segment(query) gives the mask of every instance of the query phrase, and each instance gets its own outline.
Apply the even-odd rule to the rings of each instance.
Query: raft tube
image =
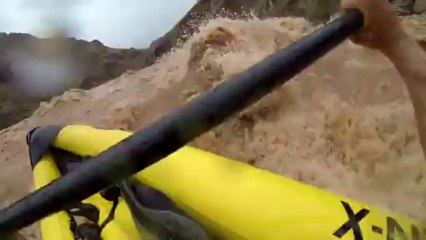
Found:
[[[267,171],[195,148],[186,146],[153,165],[133,176],[137,180],[159,190],[166,195],[189,216],[201,225],[208,232],[212,239],[266,239],[270,240],[295,239],[353,239],[357,240],[370,239],[409,239],[416,240],[426,238],[426,225],[402,215],[388,211],[337,195],[315,187],[273,174]],[[82,125],[70,125],[59,129],[52,143],[54,147],[85,157],[94,156],[129,136],[130,132],[115,130],[104,130]],[[114,220],[105,227],[102,233],[103,240],[122,239],[141,239],[126,202],[121,197]],[[74,240],[70,229],[70,220],[66,212],[60,212],[40,220],[43,240]],[[49,153],[43,153],[41,160],[33,164],[34,186],[38,189],[60,177],[55,161]],[[99,223],[105,219],[111,208],[111,203],[104,200],[97,194],[84,201],[96,205],[101,211]]]

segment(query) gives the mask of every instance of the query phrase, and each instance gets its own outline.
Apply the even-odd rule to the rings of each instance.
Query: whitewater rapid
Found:
[[[412,106],[405,85],[390,61],[377,52],[346,42],[290,82],[256,104],[195,141],[194,145],[294,179],[363,201],[407,214],[422,219],[426,219],[423,213],[426,207],[425,161],[419,142]],[[258,61],[295,41],[314,29],[304,19],[288,18],[276,19],[243,21],[239,20],[217,19],[211,21],[183,46],[159,62],[158,66],[166,66],[184,56],[188,57],[186,68],[175,70],[158,68],[160,73],[168,72],[170,79],[180,79],[173,89],[187,99],[191,99],[187,95],[197,94],[206,90],[242,71]]]
[[[243,112],[237,114],[218,127],[200,137],[190,144],[330,191],[420,219],[426,220],[426,166],[420,144],[412,107],[405,85],[392,64],[379,53],[345,42],[295,78]],[[302,37],[314,29],[305,20],[297,18],[287,18],[240,20],[217,18],[207,22],[191,37],[179,47],[162,57],[152,66],[139,71],[129,71],[118,78],[91,90],[72,90],[45,103],[28,119],[0,132],[0,182],[9,184],[0,184],[0,201],[5,205],[27,194],[32,189],[31,174],[25,142],[25,134],[35,126],[51,124],[89,124],[95,127],[134,130],[145,127],[166,113],[196,96],[244,70],[253,64]]]

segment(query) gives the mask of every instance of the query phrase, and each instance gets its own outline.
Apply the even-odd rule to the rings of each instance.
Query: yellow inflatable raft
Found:
[[[370,239],[411,239],[415,240],[426,239],[426,225],[401,215],[370,206],[290,179],[275,175],[269,172],[198,149],[189,146],[184,147],[157,163],[140,172],[127,181],[89,198],[66,211],[59,212],[41,220],[42,240],[75,240],[77,235],[82,239],[124,240],[155,239],[255,239],[264,240],[301,239],[353,239],[357,240]],[[84,159],[98,154],[132,134],[121,130],[103,130],[81,125],[71,125],[64,127],[45,127],[37,129],[28,137],[35,187],[38,189],[60,177],[80,164],[84,164]],[[60,166],[67,161],[67,167]]]

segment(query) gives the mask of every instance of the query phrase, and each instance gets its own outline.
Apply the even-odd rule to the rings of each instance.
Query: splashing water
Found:
[[[362,201],[406,214],[424,220],[426,207],[426,166],[420,145],[412,108],[404,83],[390,62],[379,53],[345,42],[291,81],[260,101],[194,141],[192,145],[316,186]],[[5,153],[3,158],[13,156],[16,160],[6,175],[0,174],[0,181],[22,181],[15,178],[17,172],[29,171],[23,141],[25,133],[34,126],[44,124],[83,123],[101,127],[137,130],[147,126],[151,122],[197,95],[242,71],[258,61],[295,41],[314,29],[305,20],[296,18],[277,18],[265,20],[234,20],[218,18],[210,21],[179,48],[164,56],[154,65],[140,71],[127,73],[115,80],[91,90],[78,92],[78,97],[72,97],[74,91],[55,98],[48,104],[42,105],[32,117],[2,132],[0,137]],[[14,196],[22,196],[24,192],[15,192]],[[10,193],[17,189],[5,189]],[[0,159],[0,164],[6,163]]]
[[[62,93],[68,89],[77,87],[81,85],[83,79],[81,66],[73,55],[71,45],[69,45],[66,39],[57,37],[38,43],[29,41],[23,45],[24,51],[20,50],[13,50],[8,52],[7,55],[13,74],[12,86],[22,95],[36,97],[47,97]]]
[[[291,178],[366,202],[406,213],[421,219],[426,219],[419,209],[426,209],[426,183],[423,176],[426,172],[426,167],[420,145],[412,108],[405,85],[390,62],[379,53],[346,42],[287,84],[263,99],[258,103],[233,117],[220,126],[194,141],[194,145],[234,159],[238,159]],[[299,18],[277,18],[265,20],[254,19],[249,21],[222,19],[212,20],[179,49],[161,59],[152,69],[153,83],[164,88],[155,98],[157,102],[173,105],[171,98],[187,100],[244,70],[255,63],[302,37],[314,28]],[[137,120],[144,117],[136,116],[131,128],[141,128]]]

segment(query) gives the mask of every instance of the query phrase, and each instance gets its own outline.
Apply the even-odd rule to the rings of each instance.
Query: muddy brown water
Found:
[[[235,115],[223,124],[195,140],[192,145],[322,188],[346,196],[424,220],[426,219],[426,166],[420,145],[412,108],[404,83],[390,62],[379,53],[345,42],[291,81],[243,112]],[[107,128],[141,129],[170,110],[234,75],[311,31],[312,27],[302,19],[288,18],[246,21],[222,19],[213,19],[182,46],[163,57],[151,67],[135,72],[128,72],[119,78],[89,91],[73,90],[42,104],[33,116],[0,132],[0,199],[3,207],[31,191],[31,175],[25,138],[26,132],[37,125],[78,123]],[[38,238],[34,227],[26,230],[26,237]]]

